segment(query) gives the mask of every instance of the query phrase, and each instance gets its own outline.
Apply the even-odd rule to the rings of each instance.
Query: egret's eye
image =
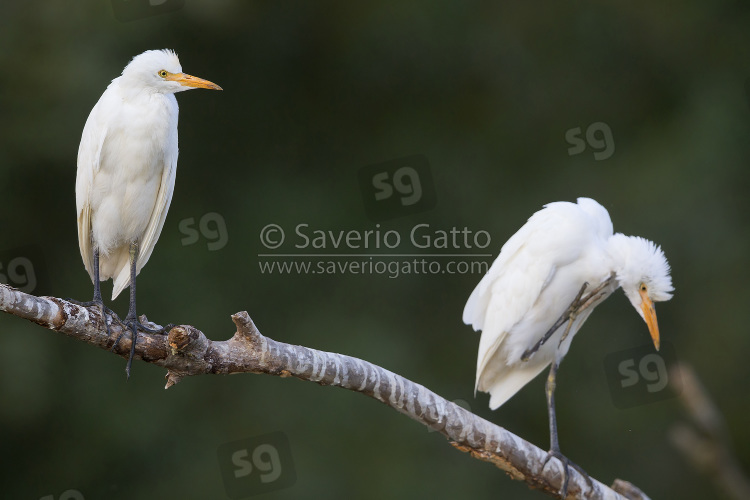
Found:
[[[163,69],[159,71],[158,74],[160,77],[165,78],[167,77],[169,73],[165,70]]]
[[[641,292],[647,292],[647,286],[643,283],[641,283],[639,288]]]

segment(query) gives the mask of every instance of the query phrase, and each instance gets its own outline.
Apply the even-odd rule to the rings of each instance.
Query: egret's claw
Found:
[[[129,379],[132,363],[134,357],[137,338],[137,332],[139,328],[148,333],[152,333],[152,329],[148,328],[141,324],[137,318],[129,315],[125,319],[125,323],[131,332],[131,347],[130,352],[126,366],[126,377]],[[119,336],[122,337],[123,333]]]
[[[134,357],[137,338],[137,331],[140,330],[147,333],[166,335],[175,325],[171,323],[163,327],[156,329],[151,328],[146,326],[135,317],[127,316],[124,321],[119,321],[123,325],[125,329],[130,330],[131,334],[131,347],[130,352],[126,366],[126,375],[129,380],[132,363]],[[114,351],[125,333],[123,331],[118,337],[110,350]]]
[[[101,299],[97,300],[96,298],[90,301],[84,302],[73,299],[67,298],[66,301],[82,307],[98,306],[101,314],[104,320],[107,336],[111,336],[110,326],[110,322],[106,320],[108,315],[112,321],[116,321],[125,328],[125,326],[117,314],[111,309],[105,305]]]
[[[138,328],[145,332],[152,334],[159,334],[164,335],[168,334],[171,329],[176,325],[170,323],[165,326],[155,329],[145,326],[143,323],[137,322]]]
[[[562,463],[562,471],[563,481],[560,493],[561,498],[566,498],[567,496],[569,481],[569,468],[572,467],[586,480],[590,492],[593,488],[593,483],[589,475],[579,466],[570,460],[558,450],[554,450],[549,450],[542,464],[542,469],[546,466],[547,462],[553,457],[557,458]]]

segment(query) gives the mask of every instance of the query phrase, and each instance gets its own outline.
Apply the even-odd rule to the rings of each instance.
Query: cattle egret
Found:
[[[83,131],[78,153],[76,188],[76,199],[79,247],[84,264],[94,284],[94,299],[85,305],[97,304],[105,311],[99,282],[112,278],[114,282],[112,300],[126,287],[130,285],[130,302],[125,324],[132,332],[131,352],[126,367],[128,378],[135,349],[138,328],[153,332],[139,323],[136,314],[136,276],[147,262],[163,227],[174,189],[178,152],[178,106],[174,93],[195,88],[222,90],[214,83],[183,73],[177,56],[172,50],[149,50],[133,58],[118,77],[111,82],[89,114]]]
[[[578,198],[577,203],[557,202],[548,204],[534,215],[503,246],[498,257],[468,299],[463,314],[463,322],[482,332],[479,346],[475,390],[491,393],[489,407],[496,410],[551,363],[551,367],[546,385],[551,447],[547,459],[556,456],[563,464],[563,498],[567,492],[569,465],[580,469],[560,453],[555,413],[554,395],[556,374],[573,338],[595,307],[620,287],[648,326],[655,348],[659,350],[659,333],[654,302],[669,300],[673,290],[668,263],[660,247],[643,238],[613,233],[612,222],[605,208],[592,199]]]

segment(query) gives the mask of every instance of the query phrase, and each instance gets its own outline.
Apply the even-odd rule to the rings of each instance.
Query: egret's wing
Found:
[[[102,148],[108,133],[106,112],[102,111],[106,108],[106,102],[110,99],[112,94],[108,88],[89,114],[83,131],[78,153],[77,164],[76,191],[76,203],[79,247],[84,265],[90,276],[94,280],[93,254],[91,234],[91,191],[95,174],[99,171]]]
[[[143,236],[139,240],[139,252],[137,257],[136,274],[138,274],[142,268],[147,263],[162,230],[172,198],[175,183],[178,151],[176,134],[173,140],[168,142],[172,145],[165,153],[165,165],[163,169],[160,185],[152,214]],[[130,271],[129,266],[125,266],[115,278],[113,288],[113,301],[122,290],[130,284]]]
[[[479,389],[490,394],[489,408],[493,410],[497,409],[540,373],[549,365],[548,361],[541,362],[533,358],[527,362],[511,366],[507,365],[501,365],[488,367],[483,376]]]
[[[516,257],[526,241],[534,230],[530,223],[537,213],[503,245],[499,255],[483,278],[473,291],[464,307],[463,318],[464,323],[473,326],[475,331],[484,330],[486,314],[492,294],[492,285],[508,272],[511,263]]]
[[[607,209],[593,199],[581,197],[577,199],[577,203],[580,208],[591,217],[595,227],[595,232],[598,237],[603,240],[606,240],[613,235],[613,225]]]
[[[160,187],[155,205],[155,209],[141,241],[138,259],[138,270],[144,266],[148,261],[162,230],[173,195],[176,176],[177,158],[177,150],[168,160],[168,167],[164,170]]]
[[[542,292],[553,279],[558,269],[572,262],[580,256],[582,249],[578,236],[590,238],[590,228],[585,227],[587,216],[573,203],[560,202],[550,204],[532,216],[524,226],[506,242],[496,260],[470,297],[464,310],[463,321],[482,331],[477,362],[477,388],[487,391],[501,370],[497,363],[489,363],[512,329],[527,316]],[[516,381],[508,386],[511,395],[542,370],[547,363],[539,367],[527,366],[510,377]]]

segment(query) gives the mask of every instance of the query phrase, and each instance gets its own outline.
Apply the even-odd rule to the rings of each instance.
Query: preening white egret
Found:
[[[183,73],[177,56],[172,50],[149,50],[133,58],[118,77],[111,82],[89,114],[83,131],[78,153],[76,188],[76,198],[79,246],[84,265],[94,283],[94,298],[89,304],[97,304],[105,311],[99,282],[112,278],[114,282],[112,300],[126,287],[130,285],[130,303],[125,323],[132,331],[132,346],[126,370],[129,377],[137,336],[137,328],[152,331],[139,323],[136,314],[136,276],[147,262],[163,227],[174,189],[178,152],[178,107],[174,93],[195,88],[222,89],[214,83]]]
[[[482,332],[479,346],[475,389],[490,393],[490,409],[497,409],[551,363],[546,385],[551,441],[550,456],[556,456],[563,464],[563,496],[567,493],[568,465],[577,467],[561,454],[557,435],[554,396],[556,374],[561,361],[568,351],[573,338],[595,307],[620,287],[648,326],[655,348],[659,350],[659,333],[654,302],[669,300],[673,290],[668,263],[660,247],[643,238],[614,233],[608,211],[593,199],[579,198],[576,203],[556,202],[535,213],[503,246],[498,257],[468,299],[463,314],[463,322]]]

